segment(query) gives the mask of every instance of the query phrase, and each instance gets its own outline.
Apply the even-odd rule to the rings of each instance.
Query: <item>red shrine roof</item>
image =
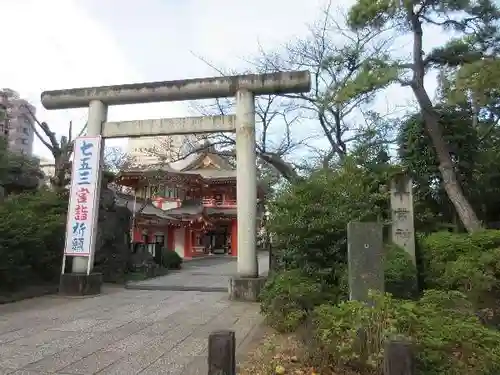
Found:
[[[155,207],[150,199],[144,199],[135,197],[131,195],[120,193],[117,192],[115,196],[115,203],[119,206],[128,208],[132,214],[158,218],[171,222],[176,222],[180,220],[172,216],[167,214],[167,212],[159,208]]]
[[[156,164],[137,167],[126,170],[120,171],[116,178],[116,183],[127,186],[132,186],[143,185],[155,181],[178,183],[183,183],[193,185],[205,185],[225,183],[234,183],[236,180],[236,170],[227,159],[215,153],[214,147],[208,146],[204,149],[196,154],[182,166],[177,169],[171,165],[180,163],[179,162],[168,164]]]
[[[203,215],[205,210],[200,200],[190,199],[182,202],[180,207],[168,209],[164,211],[172,216],[177,218],[181,218],[200,215]]]
[[[181,220],[185,220],[191,217],[201,215],[205,217],[212,218],[216,218],[227,217],[229,218],[236,217],[236,208],[220,208],[204,207],[202,201],[199,199],[192,199],[183,201],[180,207],[168,209],[163,211],[168,215]]]
[[[144,199],[135,197],[131,195],[116,192],[115,201],[118,206],[125,207],[138,218],[143,218],[154,219],[167,224],[175,224],[190,223],[194,221],[202,221],[210,225],[210,212],[202,206],[201,202],[196,202],[184,201],[181,207],[165,210],[156,207],[150,199]]]
[[[144,166],[140,166],[120,171],[116,177],[115,182],[120,185],[135,187],[144,186],[150,184],[167,183],[206,187],[212,185],[231,184],[236,184],[236,168],[227,157],[217,154],[213,146],[205,146],[205,148],[197,153],[191,154],[188,158],[174,163],[166,164],[156,164]],[[267,188],[258,182],[258,190],[259,194],[264,194]],[[173,168],[175,164],[178,168]]]

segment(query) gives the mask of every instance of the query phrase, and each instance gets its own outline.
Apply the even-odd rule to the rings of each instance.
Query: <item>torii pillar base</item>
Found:
[[[266,283],[266,277],[242,277],[237,276],[230,278],[229,285],[229,300],[252,302],[257,302],[261,291]]]
[[[102,281],[102,273],[91,273],[88,275],[85,273],[68,273],[60,275],[59,294],[65,296],[72,296],[79,297],[99,295],[101,293]]]

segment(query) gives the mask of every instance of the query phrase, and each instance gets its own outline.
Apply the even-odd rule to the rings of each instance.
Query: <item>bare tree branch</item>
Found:
[[[260,45],[260,56],[247,61],[250,69],[260,72],[283,71],[307,69],[312,73],[313,87],[310,93],[266,96],[256,99],[256,151],[259,159],[289,181],[299,179],[300,166],[292,161],[300,150],[317,153],[320,165],[327,166],[334,157],[343,158],[348,152],[349,145],[373,129],[362,120],[361,108],[370,104],[379,90],[388,85],[370,74],[370,66],[384,59],[393,41],[385,36],[385,31],[352,31],[334,18],[341,13],[329,3],[325,9],[323,17],[310,28],[308,37],[291,42],[278,51],[267,51]],[[148,152],[166,163],[184,159],[206,147],[195,141],[187,141],[189,147],[173,147],[171,140],[166,140]],[[222,97],[208,104],[194,103],[192,109],[203,116],[234,114],[234,99]],[[219,154],[234,156],[235,140],[232,134],[217,133],[200,137],[213,145]],[[244,73],[222,68],[202,57],[190,52],[216,72],[223,76]],[[313,142],[326,138],[329,150],[315,150]],[[355,85],[362,77],[366,77],[366,83]],[[307,126],[306,136],[300,127],[303,124]]]
[[[31,117],[29,122],[36,136],[48,149],[51,153],[54,159],[54,176],[50,177],[50,180],[52,188],[57,191],[64,191],[69,182],[71,165],[70,160],[74,147],[74,140],[72,136],[73,129],[73,125],[70,120],[67,137],[63,135],[59,141],[57,140],[55,132],[52,132],[49,126],[46,122],[40,122],[29,106],[24,105],[23,108],[25,108]],[[88,125],[86,124],[77,136],[81,136]],[[36,124],[41,129],[45,137],[38,130]]]
[[[270,95],[256,99],[256,152],[259,158],[264,162],[264,166],[269,166],[281,176],[290,181],[299,179],[299,175],[295,170],[293,163],[285,161],[290,154],[318,136],[309,136],[302,139],[294,139],[292,128],[303,119],[300,108],[292,99]],[[221,133],[215,133],[198,137],[198,141],[203,139],[203,144],[192,144],[198,142],[191,142],[190,147],[173,148],[171,138],[158,142],[157,146],[145,152],[164,162],[173,162],[185,159],[194,153],[204,151],[208,147],[214,148],[219,155],[235,158],[235,139],[233,134]],[[226,115],[234,112],[234,100],[225,98],[215,100],[208,104],[197,102],[192,105],[192,110],[204,116],[216,115]],[[218,68],[204,58],[196,56],[220,75],[227,75],[238,74],[238,72]],[[261,72],[268,71],[261,68]],[[261,166],[261,173],[265,173]],[[273,173],[267,170],[266,174]]]
[[[261,57],[251,62],[255,67],[276,70],[288,70],[309,69],[313,78],[313,87],[309,93],[283,95],[296,101],[309,119],[314,119],[314,124],[318,124],[332,151],[325,154],[325,163],[334,156],[343,157],[347,154],[348,143],[346,136],[359,126],[356,119],[362,106],[370,104],[379,90],[386,86],[385,82],[380,82],[368,75],[363,85],[353,85],[361,76],[369,71],[369,65],[381,60],[390,48],[391,39],[385,35],[386,30],[353,32],[346,26],[340,24],[335,17],[344,12],[332,8],[330,1],[324,11],[324,17],[310,27],[309,37],[300,39],[285,45],[281,51],[268,52],[260,46]]]
[[[30,125],[38,139],[52,152],[53,152],[54,147],[54,142],[51,141],[54,140],[49,137],[50,143],[47,142],[38,131],[38,130],[34,124],[30,121],[29,121]],[[31,117],[32,118],[27,120],[33,120],[34,120],[39,127],[45,132],[48,127],[46,123],[41,123],[34,114],[29,106],[25,105],[21,106],[27,110]],[[57,148],[59,146],[56,141],[55,143]],[[54,134],[52,138],[55,138]]]

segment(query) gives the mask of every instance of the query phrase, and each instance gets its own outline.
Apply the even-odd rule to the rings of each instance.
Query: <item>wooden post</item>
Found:
[[[209,334],[208,351],[208,375],[236,375],[236,365],[235,356],[236,346],[235,331],[216,331]]]
[[[384,375],[416,375],[415,364],[415,358],[413,345],[408,341],[400,339],[395,340],[390,340],[385,343],[384,360]]]

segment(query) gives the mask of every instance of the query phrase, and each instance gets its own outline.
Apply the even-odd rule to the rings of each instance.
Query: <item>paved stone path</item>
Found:
[[[205,375],[208,336],[211,331],[222,329],[235,330],[238,346],[242,349],[262,322],[258,304],[230,302],[226,293],[219,292],[130,290],[115,287],[107,290],[103,295],[91,298],[71,299],[55,296],[48,296],[0,306],[0,375],[11,374],[19,375],[50,374],[102,374],[131,375],[136,374]],[[209,261],[186,266],[186,277],[196,277],[197,272],[206,273]],[[228,272],[235,267],[235,262],[227,262],[210,269],[214,273],[217,267]]]
[[[185,262],[181,271],[173,271],[166,275],[152,279],[141,281],[132,282],[127,285],[127,289],[152,290],[189,291],[220,292],[227,292],[229,284],[229,277],[236,274],[236,259],[226,257],[214,256],[212,257]],[[258,255],[259,267],[259,274],[266,275],[269,268],[269,257],[268,253],[263,252]]]

